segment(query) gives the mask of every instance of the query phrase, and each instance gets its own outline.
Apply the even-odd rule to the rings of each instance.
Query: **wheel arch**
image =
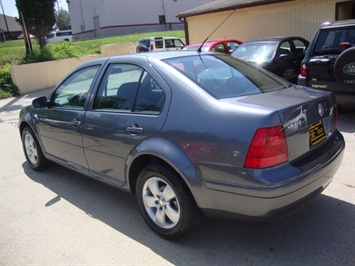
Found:
[[[159,139],[143,142],[140,146],[135,148],[129,157],[126,163],[126,167],[127,171],[126,174],[128,181],[130,190],[132,194],[135,194],[135,189],[138,177],[141,171],[148,165],[155,164],[165,167],[174,173],[185,183],[192,195],[194,195],[193,191],[195,187],[200,187],[203,183],[198,171],[183,151],[175,146],[173,143],[168,143],[167,140]]]
[[[42,149],[44,156],[46,157],[45,149],[44,148],[42,143],[41,142],[40,138],[38,136],[36,128],[28,121],[26,120],[22,120],[20,124],[19,122],[18,128],[19,128],[20,137],[22,137],[22,133],[25,128],[28,127],[31,129],[34,134],[34,136],[37,140],[39,144],[41,149]]]
[[[32,126],[31,125],[31,124],[26,121],[22,121],[19,125],[19,131],[21,136],[23,131],[26,127],[28,127],[34,132],[36,132]]]

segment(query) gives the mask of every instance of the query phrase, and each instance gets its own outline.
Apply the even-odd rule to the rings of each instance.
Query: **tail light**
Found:
[[[150,51],[153,51],[154,49],[154,47],[152,43],[150,46]]]
[[[301,67],[300,71],[300,75],[303,77],[307,77],[308,73],[308,64],[306,63],[302,63],[300,69]]]
[[[257,130],[251,142],[244,164],[244,168],[254,168],[258,169],[270,167],[289,161],[288,160],[287,143],[284,129],[281,125],[273,127],[265,128],[261,128]]]

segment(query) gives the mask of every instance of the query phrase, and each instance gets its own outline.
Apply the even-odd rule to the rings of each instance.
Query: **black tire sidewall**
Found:
[[[343,85],[355,89],[355,47],[351,47],[346,50],[339,55],[335,63],[334,68],[334,74],[337,81],[338,82]],[[348,70],[351,66],[353,70],[350,75]]]

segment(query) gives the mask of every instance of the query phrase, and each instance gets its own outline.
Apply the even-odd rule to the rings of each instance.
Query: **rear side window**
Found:
[[[165,95],[162,89],[147,71],[138,66],[129,64],[111,64],[107,69],[102,81],[97,95],[95,99],[94,109],[98,110],[109,111],[130,112],[150,114],[159,114],[163,107],[165,99]]]
[[[283,89],[289,86],[289,83],[274,76],[260,69],[257,69],[242,61],[226,55],[218,54],[214,55],[189,56],[163,60],[174,67],[196,83],[217,99],[229,98],[278,90]]]
[[[355,27],[350,28],[334,29],[325,29],[320,31],[314,48],[313,54],[316,55],[335,54],[339,54],[346,49],[339,45],[343,42],[348,42],[355,45]]]

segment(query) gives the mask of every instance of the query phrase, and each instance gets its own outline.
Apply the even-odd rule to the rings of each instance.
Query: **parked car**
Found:
[[[72,41],[72,30],[62,30],[60,31],[54,31],[50,33],[47,39],[47,42],[50,43],[56,43],[64,40],[65,41]]]
[[[138,44],[136,48],[136,53],[143,52],[163,51],[180,50],[185,46],[185,45],[180,38],[176,37],[164,36],[166,37],[151,37],[143,38],[138,40]]]
[[[210,51],[215,52],[219,52],[223,53],[230,54],[241,44],[243,43],[242,41],[234,39],[220,39],[222,40],[208,41],[204,42],[202,48],[201,45],[203,44],[201,43],[197,43],[188,45],[183,48],[183,50],[195,51],[199,49],[201,46],[201,50],[201,51],[206,52]]]
[[[263,68],[293,83],[297,83],[297,79],[300,72],[300,65],[303,58],[304,58],[305,52],[309,44],[308,41],[300,37],[274,37],[268,38],[246,42],[239,46],[231,55],[239,58]]]
[[[176,239],[195,229],[204,215],[211,216],[226,213],[253,220],[270,221],[281,218],[301,208],[326,188],[341,163],[345,144],[341,133],[336,129],[337,117],[335,98],[332,94],[292,84],[268,72],[225,54],[182,51],[143,53],[94,60],[83,64],[75,69],[57,86],[49,97],[43,96],[33,100],[32,105],[21,109],[19,117],[19,129],[26,158],[32,170],[40,170],[48,166],[49,160],[101,181],[128,191],[136,196],[141,213],[145,221],[154,232],[168,239]],[[295,118],[299,113],[305,120],[301,123],[295,123]]]
[[[301,66],[300,74],[298,78],[298,84],[326,91],[331,91],[335,93],[338,104],[345,109],[355,109],[355,22],[354,18],[353,20],[330,22],[322,24],[315,33],[311,41]]]
[[[24,39],[24,34],[21,34],[16,38],[20,39]],[[36,37],[34,35],[30,34],[28,34],[28,35],[30,39],[34,39]]]

